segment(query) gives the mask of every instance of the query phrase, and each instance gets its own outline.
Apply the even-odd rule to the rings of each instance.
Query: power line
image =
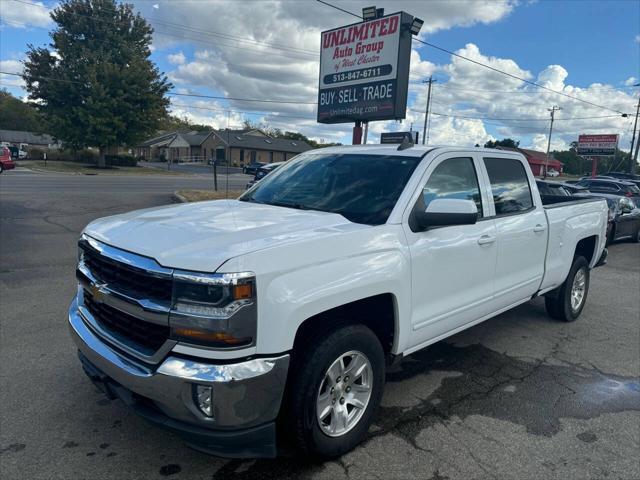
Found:
[[[563,92],[558,91],[545,86],[491,66],[456,53],[452,51],[415,37],[413,37],[412,40],[449,54],[455,57],[460,58],[475,64],[526,83],[551,92],[595,107],[613,111],[617,113],[623,114],[623,112],[576,97]],[[316,0],[319,2],[354,16],[363,19],[360,15],[345,10],[322,0]]]
[[[167,95],[214,99],[223,100],[228,100],[248,102],[265,103],[295,104],[310,105],[317,105],[317,102],[311,102],[274,99],[256,99],[236,97],[230,97],[199,94],[194,94],[171,92],[167,92]],[[47,80],[68,83],[81,84],[83,85],[87,83],[81,81],[61,79],[47,76],[34,76],[31,78],[38,80]],[[0,74],[22,77],[25,75],[12,72],[0,71]]]
[[[317,102],[292,101],[282,100],[273,100],[255,99],[235,97],[229,97],[208,95],[198,94],[186,94],[180,93],[168,92],[167,95],[176,96],[180,96],[202,98],[239,101],[247,102],[268,103],[279,103],[292,104],[313,105],[317,105]]]

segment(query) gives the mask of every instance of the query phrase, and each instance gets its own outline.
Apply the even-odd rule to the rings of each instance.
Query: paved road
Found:
[[[338,461],[312,464],[293,458],[241,462],[210,457],[186,448],[177,437],[151,426],[128,411],[119,401],[108,401],[84,378],[66,328],[66,308],[75,290],[74,271],[77,235],[83,226],[96,217],[170,202],[170,192],[185,185],[199,186],[199,179],[152,177],[79,177],[21,174],[0,177],[0,474],[6,479],[135,478],[218,479],[376,478],[467,479],[640,479],[640,399],[638,346],[640,341],[640,246],[623,242],[612,247],[608,266],[594,270],[589,300],[580,320],[570,325],[547,319],[541,300],[534,301],[415,354],[388,373],[383,406],[366,443]]]

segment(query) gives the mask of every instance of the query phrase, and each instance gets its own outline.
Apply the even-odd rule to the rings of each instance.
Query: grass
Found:
[[[172,172],[166,170],[139,166],[131,167],[124,167],[120,166],[101,169],[92,164],[88,164],[75,162],[57,161],[47,161],[45,166],[44,160],[22,160],[15,163],[19,166],[38,171],[91,175],[178,175],[178,173]]]
[[[229,190],[228,195],[226,193],[224,189],[216,191],[208,190],[180,190],[175,193],[189,202],[193,202],[226,199],[236,199],[245,191],[233,190]]]

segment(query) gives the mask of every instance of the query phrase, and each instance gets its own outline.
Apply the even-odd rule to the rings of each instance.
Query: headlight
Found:
[[[256,320],[255,275],[250,272],[227,274],[202,274],[180,271],[175,271],[173,277],[173,294],[170,321],[173,337],[180,340],[215,347],[235,347],[251,345],[255,340]]]

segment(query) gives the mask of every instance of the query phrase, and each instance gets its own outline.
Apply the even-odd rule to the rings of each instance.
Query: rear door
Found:
[[[425,231],[412,231],[408,224],[408,218],[411,208],[405,213],[404,224],[411,257],[412,273],[412,338],[411,345],[415,346],[438,338],[492,312],[491,304],[496,257],[496,232],[493,220],[485,218],[489,211],[485,209],[489,199],[481,187],[478,160],[475,155],[463,154],[442,154],[430,164],[421,181],[419,191],[415,192],[410,204],[413,208],[421,195],[426,206],[436,198],[469,199],[475,201],[480,217],[475,225],[460,225],[431,228]]]
[[[497,253],[496,272],[494,282],[494,303],[500,310],[533,295],[538,289],[542,281],[547,244],[548,223],[539,196],[533,189],[535,181],[523,158],[498,155],[494,156],[483,156],[483,165],[491,189],[493,210],[492,215],[497,231]]]

